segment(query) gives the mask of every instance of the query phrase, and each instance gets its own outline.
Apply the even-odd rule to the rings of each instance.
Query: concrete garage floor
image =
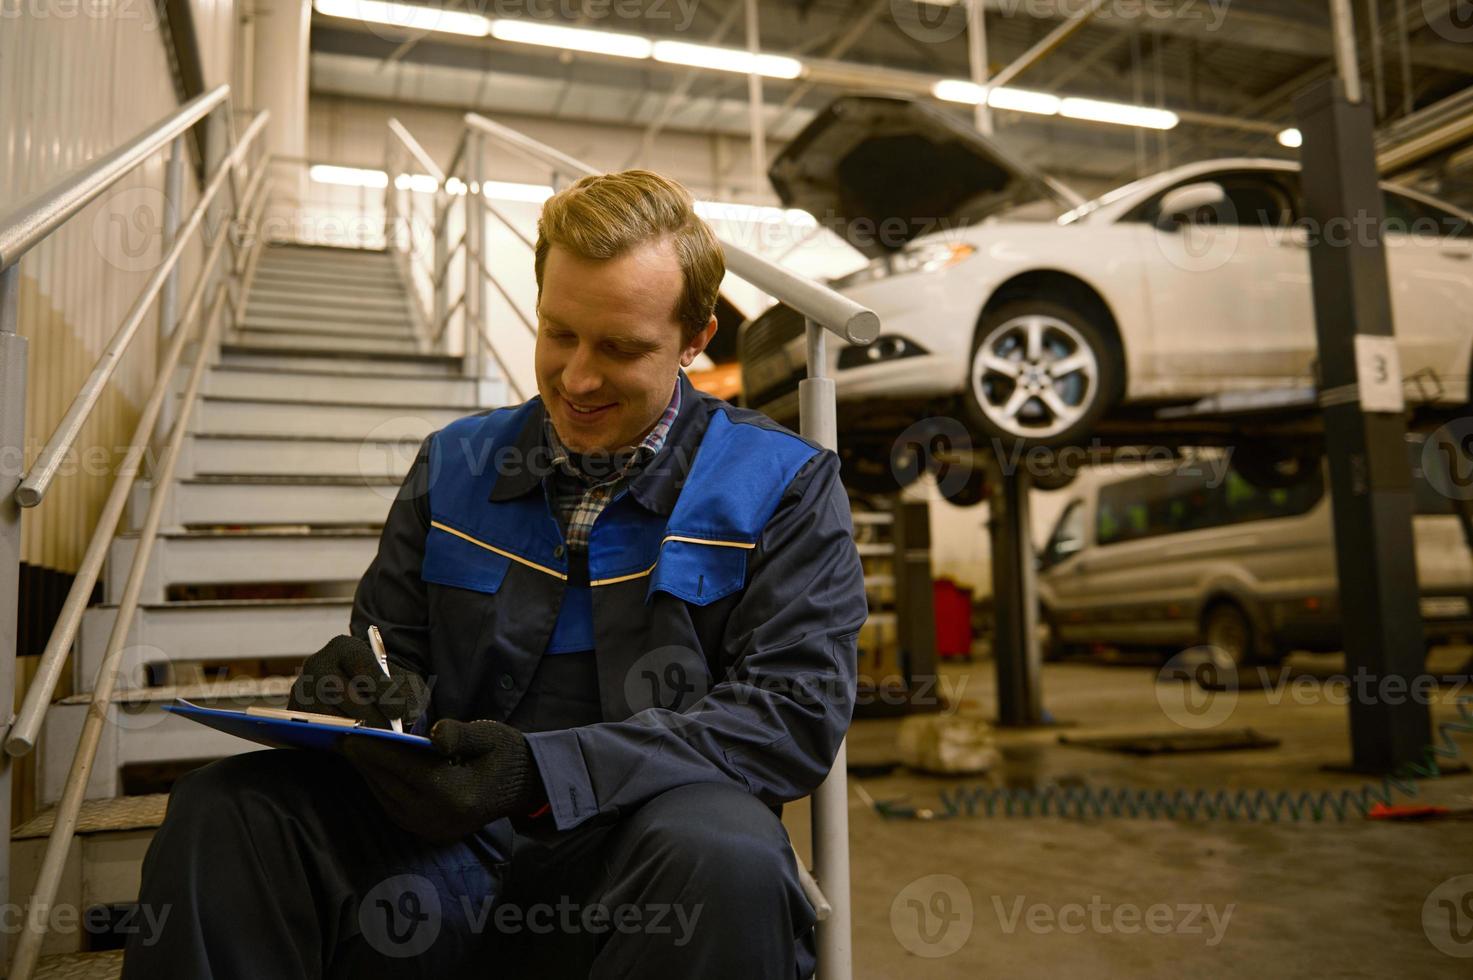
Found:
[[[1464,977],[1473,975],[1473,878],[1444,883],[1473,871],[1473,820],[1393,824],[1352,817],[1343,822],[1266,824],[1196,820],[961,817],[931,821],[884,819],[866,804],[859,789],[879,800],[908,796],[914,806],[935,804],[939,790],[979,781],[930,777],[899,769],[884,777],[851,779],[850,805],[856,977],[864,978],[932,978],[1287,977]],[[1334,790],[1359,788],[1366,779],[1321,768],[1348,761],[1348,710],[1337,698],[1341,657],[1297,655],[1288,662],[1296,680],[1273,703],[1274,691],[1240,691],[1222,728],[1251,727],[1282,742],[1276,749],[1140,757],[1060,745],[1057,734],[1182,732],[1157,699],[1158,660],[1046,664],[1043,675],[1044,707],[1069,728],[997,733],[1004,761],[994,784],[1078,778],[1093,786]],[[961,693],[960,711],[988,718],[995,709],[991,661],[943,667],[943,689]],[[850,766],[894,760],[898,720],[858,720],[849,737]],[[1473,808],[1473,774],[1424,783],[1415,801]],[[1467,659],[1468,649],[1441,648],[1428,663],[1432,671],[1451,671]],[[1457,717],[1450,684],[1435,695],[1434,724]],[[1473,763],[1473,732],[1454,735],[1464,757]]]

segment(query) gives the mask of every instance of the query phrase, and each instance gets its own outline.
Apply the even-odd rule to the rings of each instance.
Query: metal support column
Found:
[[[936,630],[929,516],[929,503],[922,501],[907,501],[897,496],[894,508],[892,530],[894,549],[895,600],[898,642],[903,660],[900,665],[908,696],[920,690],[935,690],[937,674]],[[914,699],[907,697],[907,710],[915,710]],[[929,683],[930,687],[917,687]]]
[[[750,70],[748,74],[749,132],[751,155],[752,200],[761,200],[767,183],[766,177],[767,157],[765,139],[765,122],[763,118],[763,96],[762,77],[757,68],[757,60],[760,49],[760,39],[757,0],[745,0],[747,50],[751,58]]]
[[[24,425],[26,398],[27,339],[17,335],[20,270],[18,263],[0,272],[0,716],[6,736],[13,721],[13,711],[18,632],[19,567],[21,558],[21,510],[14,496],[24,471]],[[10,841],[12,760],[8,754],[0,753],[0,840]],[[0,849],[0,900],[10,902],[10,848]],[[0,932],[0,963],[8,960],[8,933]]]
[[[985,0],[969,0],[968,45],[970,76],[972,81],[983,88],[983,98],[975,105],[974,122],[979,132],[990,135],[993,130],[992,119],[986,86],[989,70],[985,10]]]
[[[478,133],[472,132],[467,135],[466,158],[466,193],[464,199],[465,227],[463,305],[465,375],[480,379],[482,375],[482,326],[484,286],[480,265],[484,224],[484,215],[480,206],[481,196],[485,191],[482,185],[483,139]]]
[[[1350,228],[1350,235],[1321,234],[1311,245],[1310,255],[1322,407],[1331,482],[1341,616],[1347,666],[1357,678],[1366,677],[1371,696],[1349,699],[1353,769],[1381,774],[1418,759],[1431,739],[1429,707],[1410,697],[1376,697],[1393,680],[1414,691],[1413,680],[1424,668],[1425,655],[1413,541],[1411,476],[1406,455],[1401,376],[1394,339],[1388,278],[1381,233],[1384,215],[1376,168],[1371,107],[1350,100],[1340,79],[1327,79],[1296,97],[1295,106],[1302,135],[1303,192],[1308,220],[1319,229]]]
[[[817,956],[817,980],[849,980],[852,976],[852,949],[847,782],[847,738],[841,743],[829,774],[813,794],[814,807],[813,836],[814,876],[833,909],[827,919],[816,924]],[[810,319],[806,321],[807,362],[810,375],[799,383],[800,432],[826,449],[837,450],[837,432],[834,379],[827,377],[826,335],[823,326]]]
[[[1035,555],[1031,538],[1029,506],[1030,476],[1023,467],[1004,467],[994,462],[989,481],[991,485],[989,525],[994,608],[994,624],[992,650],[996,671],[999,725],[1024,726],[1044,724],[1041,696],[1041,656],[1038,643]]]

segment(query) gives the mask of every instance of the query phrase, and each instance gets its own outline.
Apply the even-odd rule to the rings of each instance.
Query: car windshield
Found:
[[[1073,224],[1084,219],[1097,210],[1136,192],[1141,185],[1152,178],[1144,178],[1116,188],[1103,195],[1078,206],[1064,213],[1057,218],[1057,223],[1061,225]]]

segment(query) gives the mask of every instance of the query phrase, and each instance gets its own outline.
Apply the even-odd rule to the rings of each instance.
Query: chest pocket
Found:
[[[512,559],[438,527],[432,527],[426,539],[421,575],[424,581],[487,593],[495,593],[500,589]]]
[[[669,540],[662,545],[658,562],[652,572],[647,603],[656,590],[664,591],[692,604],[706,605],[740,590],[745,582],[747,561],[752,549],[746,547],[675,540]]]

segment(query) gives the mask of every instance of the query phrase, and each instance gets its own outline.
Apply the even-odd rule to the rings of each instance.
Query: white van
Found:
[[[1165,475],[1132,476],[1084,489],[1065,506],[1040,556],[1038,590],[1048,637],[1046,656],[1094,644],[1179,650],[1199,643],[1217,646],[1240,663],[1277,660],[1292,650],[1333,651],[1342,650],[1330,498],[1322,472],[1294,485],[1270,489],[1256,486],[1231,469],[1185,466]],[[1435,490],[1421,471],[1422,441],[1409,439],[1415,502],[1414,531],[1422,614],[1429,643],[1447,642],[1473,634],[1473,559],[1453,500]]]

